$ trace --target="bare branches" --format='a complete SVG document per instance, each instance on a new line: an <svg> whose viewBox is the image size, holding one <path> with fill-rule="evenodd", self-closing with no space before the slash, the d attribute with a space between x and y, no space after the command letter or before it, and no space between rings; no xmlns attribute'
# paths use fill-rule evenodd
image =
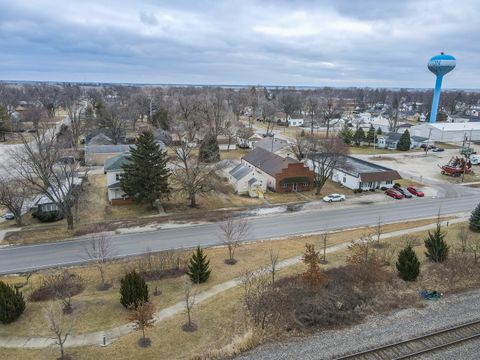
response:
<svg viewBox="0 0 480 360"><path fill-rule="evenodd" d="M135 309L134 304L130 305L129 309L131 312L128 319L134 323L134 328L138 331L142 331L142 337L139 341L139 345L143 347L147 347L151 344L150 339L146 338L145 333L145 328L153 327L154 323L154 318L155 308L152 302L140 302Z"/></svg>
<svg viewBox="0 0 480 360"><path fill-rule="evenodd" d="M0 205L4 206L14 215L16 224L18 226L22 226L22 210L25 202L32 194L30 190L26 186L22 184L17 181L5 179L0 177Z"/></svg>
<svg viewBox="0 0 480 360"><path fill-rule="evenodd" d="M116 250L113 245L110 237L109 237L104 234L97 235L93 235L89 243L85 246L84 250L86 255L86 259L93 262L95 267L98 269L100 275L101 281L99 288L99 290L107 290L110 286L110 284L107 284L105 277L106 268L108 261L112 259L116 254Z"/></svg>
<svg viewBox="0 0 480 360"><path fill-rule="evenodd" d="M59 346L61 355L60 359L62 360L66 359L64 349L64 345L72 330L73 326L73 320L71 316L66 316L63 311L60 305L56 303L51 303L49 307L44 308L43 312L47 323L48 328L52 334L52 338L55 340L55 344Z"/></svg>
<svg viewBox="0 0 480 360"><path fill-rule="evenodd" d="M195 323L192 321L191 317L191 313L193 308L195 304L195 299L196 295L193 289L193 285L190 281L186 280L185 282L184 289L184 300L186 315L187 313L188 322L183 325L182 328L184 331L191 332L196 331L197 327Z"/></svg>
<svg viewBox="0 0 480 360"><path fill-rule="evenodd" d="M234 258L236 249L240 246L243 241L249 236L251 229L248 220L244 218L236 220L232 217L230 217L224 222L220 224L220 233L219 237L222 242L222 244L226 246L228 251L228 259L225 260L225 264L233 265L238 261Z"/></svg>
<svg viewBox="0 0 480 360"><path fill-rule="evenodd" d="M271 274L271 279L272 287L274 290L275 286L275 280L277 272L277 266L279 258L279 251L272 248L269 251L269 270Z"/></svg>

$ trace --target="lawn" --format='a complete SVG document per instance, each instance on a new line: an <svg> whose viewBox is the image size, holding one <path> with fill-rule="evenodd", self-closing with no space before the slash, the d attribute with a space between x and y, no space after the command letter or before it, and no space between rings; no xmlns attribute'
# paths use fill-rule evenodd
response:
<svg viewBox="0 0 480 360"><path fill-rule="evenodd" d="M198 331L191 333L184 333L179 327L186 321L185 315L177 315L159 324L155 328L147 330L147 335L152 341L152 346L147 349L139 349L136 344L139 334L135 333L127 335L105 348L91 347L68 349L68 353L76 359L109 359L113 358L124 359L187 359L200 354L207 354L214 349L219 349L231 343L234 338L243 335L248 327L243 309L242 296L243 291L241 287L236 287L198 305L193 309L193 320L198 324ZM434 271L437 267L425 260L423 242L427 232L416 233L415 249L422 263L422 274L418 281L407 286L407 291L416 292L421 288L434 289L441 291L448 290ZM240 262L234 266L223 265L235 271L222 271L230 274L218 274L222 278L229 278L248 269L252 270L266 264L266 251L270 248L264 243L257 243L242 247L238 255ZM280 249L281 258L302 254L305 242L319 243L319 237L303 237L294 239L276 242L274 247ZM0 359L20 358L25 359L51 359L54 349L38 350L24 350L2 349ZM329 246L359 237L366 229L335 233L330 236ZM343 250L327 255L328 267L343 265L350 251ZM459 246L457 232L460 225L453 225L445 229L447 233L446 239L453 250ZM221 253L215 254L221 249L209 249L208 253L212 262L213 275L221 271L219 267L223 257ZM388 225L384 226L384 232L419 226L432 222L432 220L423 220L416 223ZM282 270L278 276L296 275L305 269L302 263ZM381 241L398 250L405 245L405 237L399 237ZM214 277L209 282L208 286L214 286ZM248 259L248 264L242 264L244 259ZM107 316L100 315L104 322ZM241 268L234 269L241 264ZM466 282L461 286L467 286Z"/></svg>
<svg viewBox="0 0 480 360"><path fill-rule="evenodd" d="M416 153L424 151L420 149L412 149L408 151L391 150L387 149L375 148L374 150L373 146L359 146L361 147L354 146L350 146L348 147L350 154L375 155L390 154L401 153L405 154L410 153Z"/></svg>

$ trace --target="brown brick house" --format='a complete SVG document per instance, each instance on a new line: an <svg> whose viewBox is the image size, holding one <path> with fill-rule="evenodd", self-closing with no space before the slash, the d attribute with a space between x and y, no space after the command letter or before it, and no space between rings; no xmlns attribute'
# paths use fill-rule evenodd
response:
<svg viewBox="0 0 480 360"><path fill-rule="evenodd" d="M258 174L264 178L269 189L278 192L307 191L312 189L314 181L314 175L312 171L302 163L295 160L289 157L284 158L262 148L257 147L242 158L242 164L256 170Z"/></svg>

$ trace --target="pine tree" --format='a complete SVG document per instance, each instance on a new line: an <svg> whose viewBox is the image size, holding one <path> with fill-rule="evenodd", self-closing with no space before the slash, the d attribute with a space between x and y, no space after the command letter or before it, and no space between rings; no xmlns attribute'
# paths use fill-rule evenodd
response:
<svg viewBox="0 0 480 360"><path fill-rule="evenodd" d="M375 142L375 129L372 124L371 124L368 132L366 136L366 140L369 146L373 143Z"/></svg>
<svg viewBox="0 0 480 360"><path fill-rule="evenodd" d="M157 200L168 195L170 191L168 181L170 174L167 164L168 159L166 151L163 151L155 141L153 134L150 132L145 132L139 136L136 142L136 147L131 147L130 152L129 161L123 165L124 174L120 181L123 191L136 202L141 203L147 203L153 206Z"/></svg>
<svg viewBox="0 0 480 360"><path fill-rule="evenodd" d="M200 161L205 162L215 162L220 160L219 145L216 137L212 132L205 136L205 137L201 143L199 151L199 157Z"/></svg>
<svg viewBox="0 0 480 360"><path fill-rule="evenodd" d="M5 282L0 281L0 322L4 324L8 324L13 322L19 318L25 309L25 302L22 294L11 286L4 283Z"/></svg>
<svg viewBox="0 0 480 360"><path fill-rule="evenodd" d="M480 232L480 205L479 203L473 212L472 213L469 222L470 228L471 230L476 232Z"/></svg>
<svg viewBox="0 0 480 360"><path fill-rule="evenodd" d="M188 265L187 275L189 276L192 282L197 284L202 283L207 281L210 275L211 271L209 268L209 261L206 255L204 255L203 251L199 245L194 253L193 253Z"/></svg>
<svg viewBox="0 0 480 360"><path fill-rule="evenodd" d="M397 144L397 150L403 151L407 151L410 150L411 142L410 135L408 130L405 130L405 131L401 136Z"/></svg>
<svg viewBox="0 0 480 360"><path fill-rule="evenodd" d="M409 245L399 253L398 260L396 264L396 267L399 273L399 277L406 281L415 281L420 273L420 263L411 245Z"/></svg>
<svg viewBox="0 0 480 360"><path fill-rule="evenodd" d="M339 134L339 136L343 141L347 145L351 143L353 139L353 132L351 128L346 124L345 124Z"/></svg>
<svg viewBox="0 0 480 360"><path fill-rule="evenodd" d="M365 141L365 134L363 128L359 127L356 131L353 137L353 139L356 145L358 146L362 143L361 142Z"/></svg>
<svg viewBox="0 0 480 360"><path fill-rule="evenodd" d="M428 238L424 241L426 249L427 250L425 254L427 258L435 262L442 262L446 260L448 256L449 251L449 247L445 240L446 233L442 232L440 223L438 220L436 229L432 234L429 230L428 234Z"/></svg>
<svg viewBox="0 0 480 360"><path fill-rule="evenodd" d="M383 135L383 131L382 131L381 127L378 127L376 132L377 136L382 135Z"/></svg>
<svg viewBox="0 0 480 360"><path fill-rule="evenodd" d="M120 291L121 297L120 301L122 305L126 308L132 307L135 308L141 303L149 301L148 287L144 279L134 270L125 275L121 280L121 284Z"/></svg>

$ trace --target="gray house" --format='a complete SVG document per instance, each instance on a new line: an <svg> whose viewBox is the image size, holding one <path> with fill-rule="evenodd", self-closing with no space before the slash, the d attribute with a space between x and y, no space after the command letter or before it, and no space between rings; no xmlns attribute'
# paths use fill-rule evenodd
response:
<svg viewBox="0 0 480 360"><path fill-rule="evenodd" d="M396 149L398 143L400 139L403 134L401 133L391 132L381 135L377 135L377 144L378 148ZM411 144L410 148L417 148L428 141L428 138L423 137L419 136L410 136Z"/></svg>

